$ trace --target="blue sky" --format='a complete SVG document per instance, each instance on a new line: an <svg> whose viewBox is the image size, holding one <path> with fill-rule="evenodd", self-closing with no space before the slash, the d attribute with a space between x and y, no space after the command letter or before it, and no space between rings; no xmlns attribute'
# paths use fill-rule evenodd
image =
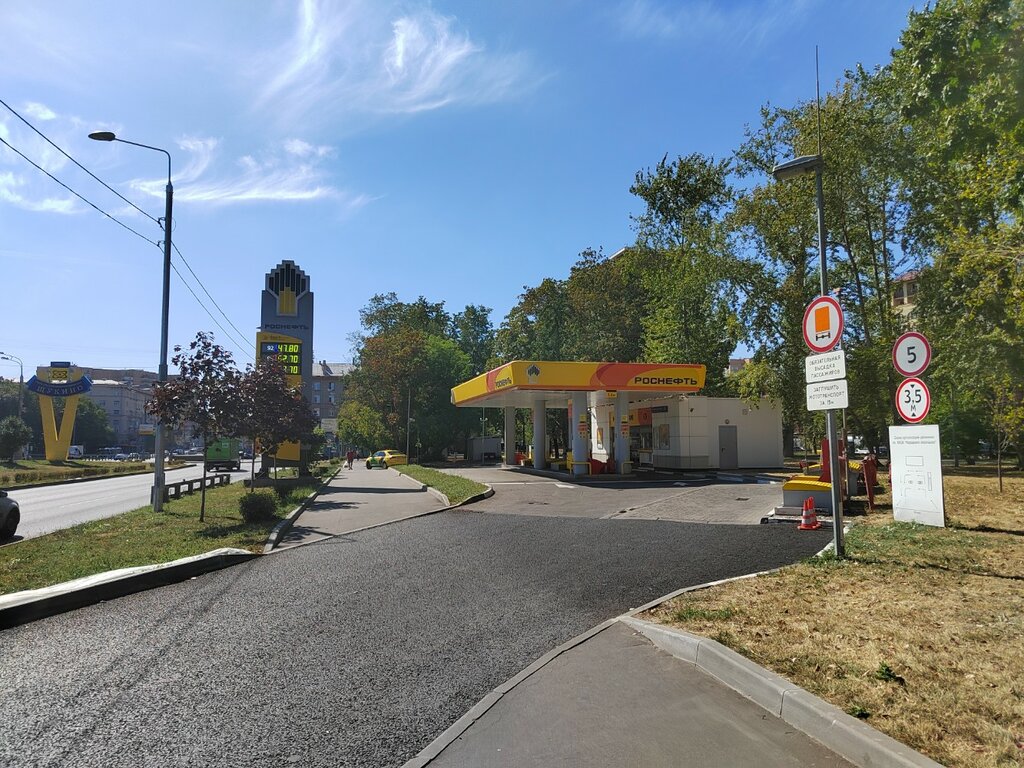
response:
<svg viewBox="0 0 1024 768"><path fill-rule="evenodd" d="M188 343L198 330L211 330L241 365L252 360L264 274L283 259L294 259L310 276L316 303L315 358L349 362L359 311L373 294L394 291L402 300L443 301L452 313L471 303L490 306L497 327L525 285L566 275L581 250L590 247L612 253L634 240L630 219L640 208L628 191L636 171L654 166L664 154L731 154L763 104L789 105L814 96L814 46L819 44L823 90L858 62L870 67L886 63L913 4L896 0L702 0L573 0L348 2L242 1L153 3L52 1L1 4L0 97L71 156L153 217L163 216L165 156L123 144L89 141L87 133L101 129L170 151L175 191L173 240L230 325L175 253L175 264L226 332L220 330L182 281L172 273L169 344ZM52 360L69 360L84 366L157 368L162 251L95 211L0 144L0 260L4 279L0 350L23 358L27 375ZM0 137L96 205L154 242L163 238L159 227L98 184L0 105ZM17 367L0 360L0 376L17 376Z"/></svg>

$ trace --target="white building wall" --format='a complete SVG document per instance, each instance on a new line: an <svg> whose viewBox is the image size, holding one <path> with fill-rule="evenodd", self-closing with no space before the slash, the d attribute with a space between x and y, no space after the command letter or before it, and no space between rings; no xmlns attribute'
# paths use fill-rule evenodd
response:
<svg viewBox="0 0 1024 768"><path fill-rule="evenodd" d="M720 468L719 425L736 426L738 468L776 467L783 465L781 413L767 400L762 400L758 408L738 399L695 396L677 396L631 404L631 408L652 407L653 462L655 467L687 469ZM610 442L614 437L615 426L610 426L609 414L614 417L614 406L599 406L592 409L590 441L591 454L596 459L607 460ZM596 430L603 427L603 447L598 447Z"/></svg>
<svg viewBox="0 0 1024 768"><path fill-rule="evenodd" d="M710 428L708 438L710 455L714 460L713 466L717 467L719 455L719 425L735 425L737 429L738 468L777 467L783 465L782 424L781 413L764 398L756 408L741 400L728 398L705 398L708 402L708 419Z"/></svg>

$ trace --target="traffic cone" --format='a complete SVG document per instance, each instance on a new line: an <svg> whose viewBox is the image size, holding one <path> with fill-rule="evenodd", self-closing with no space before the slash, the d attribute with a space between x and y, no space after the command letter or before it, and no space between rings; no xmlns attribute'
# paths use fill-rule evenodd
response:
<svg viewBox="0 0 1024 768"><path fill-rule="evenodd" d="M820 528L822 524L817 520L816 511L814 505L814 501L812 497L808 497L805 501L803 507L801 523L798 527L799 530L814 530Z"/></svg>

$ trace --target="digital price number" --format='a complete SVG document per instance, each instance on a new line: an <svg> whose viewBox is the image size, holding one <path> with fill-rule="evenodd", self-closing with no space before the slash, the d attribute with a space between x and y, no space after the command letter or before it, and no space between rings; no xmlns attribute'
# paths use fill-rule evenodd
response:
<svg viewBox="0 0 1024 768"><path fill-rule="evenodd" d="M298 343L293 343L269 341L263 341L260 346L260 357L274 357L282 364L287 375L300 376L301 372L302 345Z"/></svg>

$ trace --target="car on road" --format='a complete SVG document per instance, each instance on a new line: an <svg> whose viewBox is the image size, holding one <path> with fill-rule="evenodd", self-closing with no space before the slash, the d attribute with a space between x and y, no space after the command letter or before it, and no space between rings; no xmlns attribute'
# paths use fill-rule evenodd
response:
<svg viewBox="0 0 1024 768"><path fill-rule="evenodd" d="M408 464L407 455L396 450L389 449L375 452L366 460L366 468L371 469L378 466L386 469L390 466Z"/></svg>
<svg viewBox="0 0 1024 768"><path fill-rule="evenodd" d="M20 519L20 508L18 502L9 496L6 491L0 490L0 542L11 538L15 535Z"/></svg>

